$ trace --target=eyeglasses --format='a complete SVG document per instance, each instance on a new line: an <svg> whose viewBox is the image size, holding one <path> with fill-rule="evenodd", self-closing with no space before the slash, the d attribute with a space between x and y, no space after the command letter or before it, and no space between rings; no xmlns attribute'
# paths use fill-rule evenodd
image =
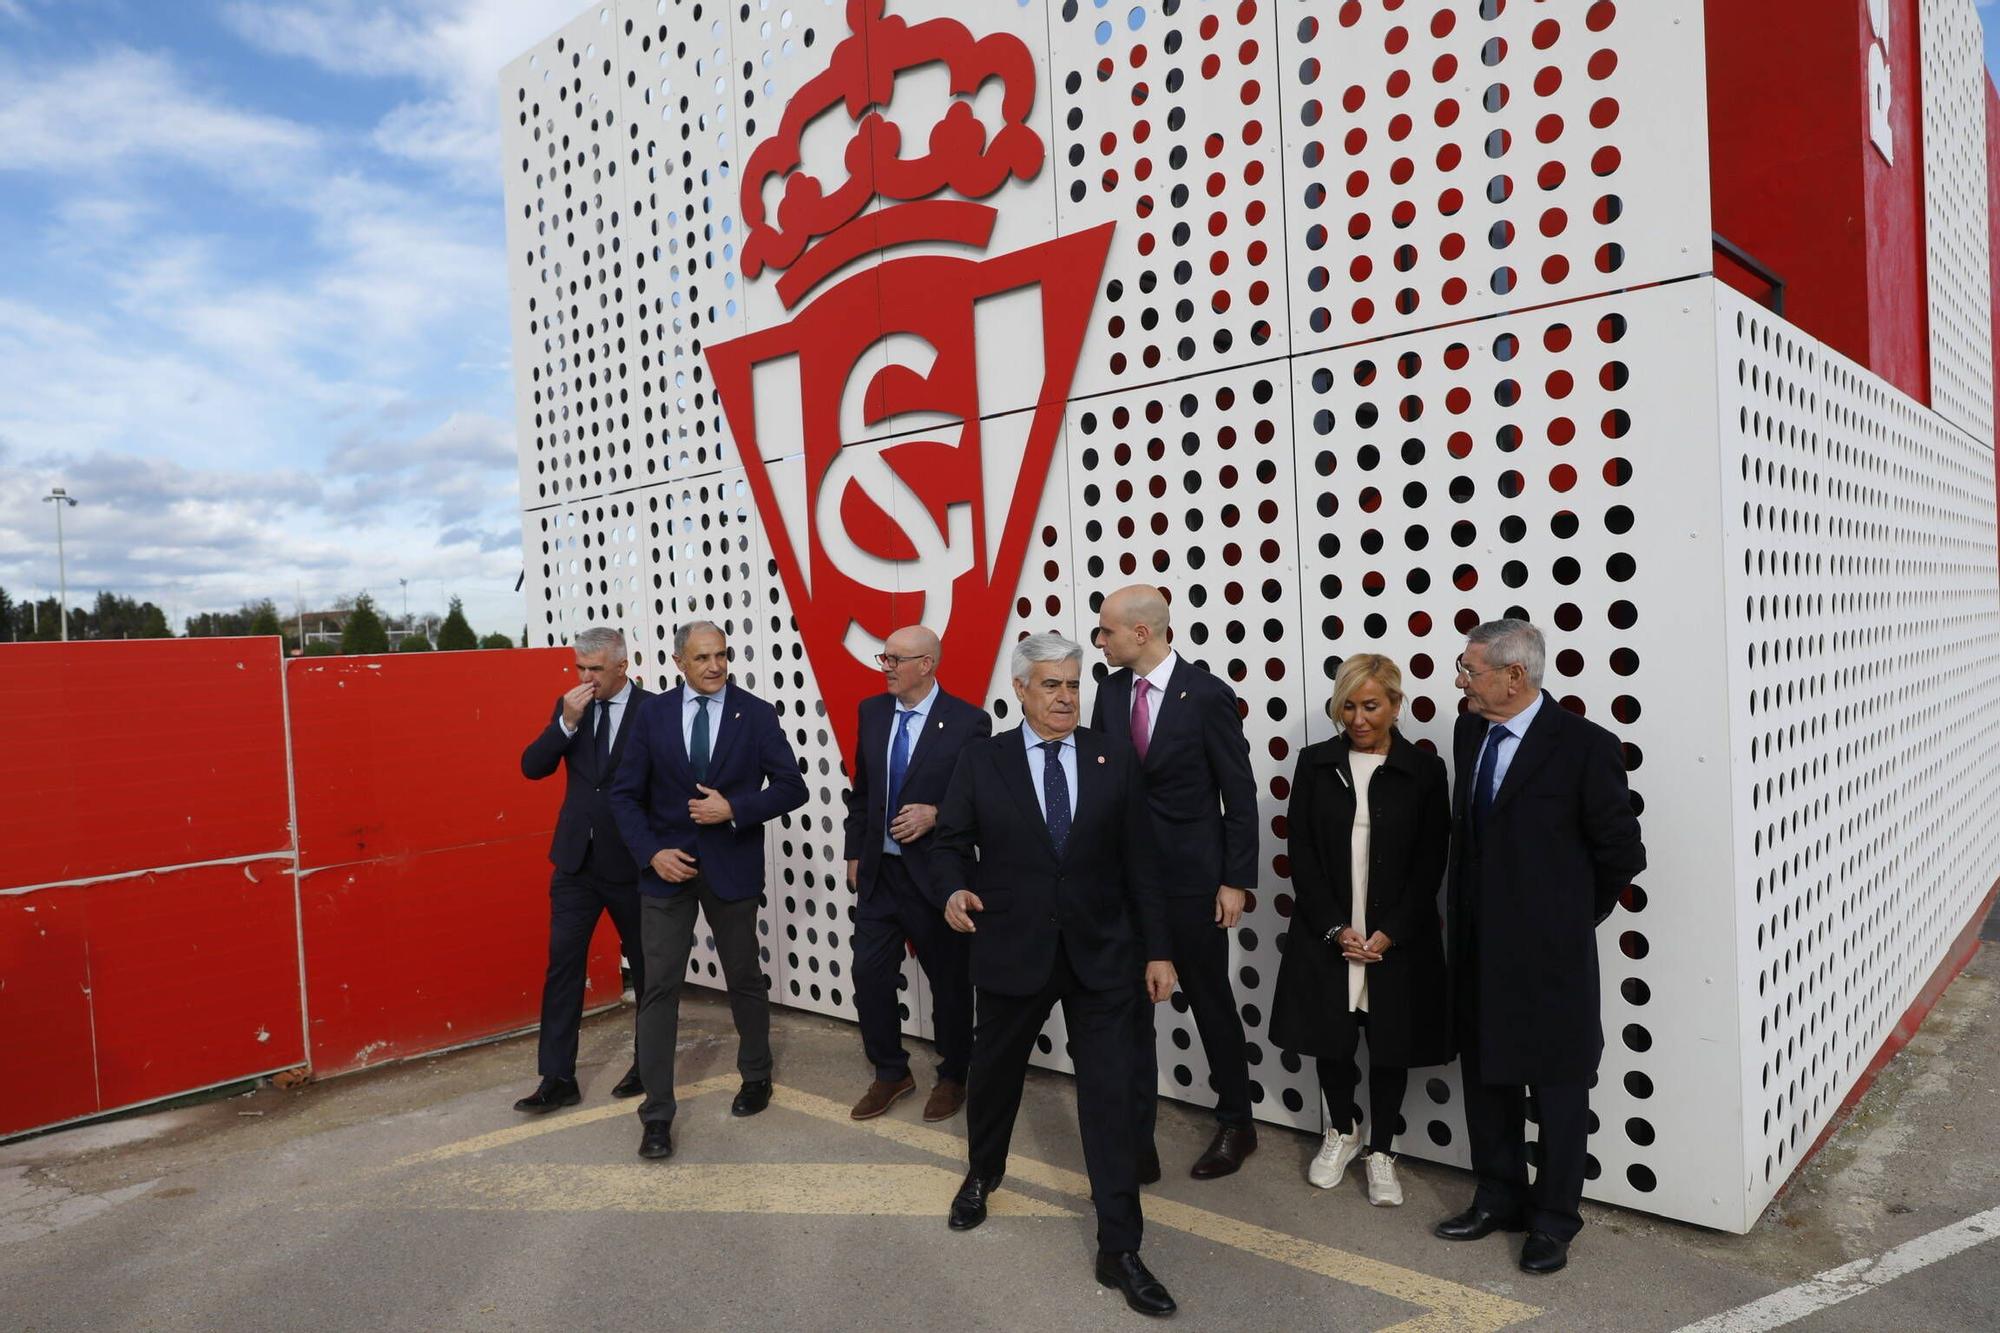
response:
<svg viewBox="0 0 2000 1333"><path fill-rule="evenodd" d="M1461 655L1454 661L1456 675L1471 679L1475 679L1483 675L1508 670L1512 664L1504 664L1499 666L1477 669L1468 668L1464 659Z"/></svg>
<svg viewBox="0 0 2000 1333"><path fill-rule="evenodd" d="M929 659L929 654L909 656L904 656L885 653L876 654L876 662L885 669L894 669L907 662L917 662Z"/></svg>

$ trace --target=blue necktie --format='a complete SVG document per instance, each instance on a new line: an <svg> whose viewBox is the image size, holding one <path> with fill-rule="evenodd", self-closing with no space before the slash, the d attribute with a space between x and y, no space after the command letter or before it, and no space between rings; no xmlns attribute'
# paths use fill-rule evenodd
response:
<svg viewBox="0 0 2000 1333"><path fill-rule="evenodd" d="M1062 852L1072 821L1067 778L1060 761L1061 741L1045 741L1040 744L1045 753L1044 779L1043 784L1046 820L1053 845L1058 854Z"/></svg>
<svg viewBox="0 0 2000 1333"><path fill-rule="evenodd" d="M690 749L690 764L697 783L705 783L710 759L710 722L706 709L711 700L706 696L697 696L696 702L698 711L692 730Z"/></svg>
<svg viewBox="0 0 2000 1333"><path fill-rule="evenodd" d="M887 792L886 823L893 823L900 806L900 795L909 764L909 743L907 725L914 714L914 710L898 710L897 726L891 749Z"/></svg>
<svg viewBox="0 0 2000 1333"><path fill-rule="evenodd" d="M599 701L597 723L594 739L594 758L596 775L601 781L608 773L611 742L610 709L610 701Z"/></svg>
<svg viewBox="0 0 2000 1333"><path fill-rule="evenodd" d="M1490 724L1477 772L1472 811L1475 832L1482 832L1494 801L1498 754L1500 739L1510 733L1499 724Z"/></svg>

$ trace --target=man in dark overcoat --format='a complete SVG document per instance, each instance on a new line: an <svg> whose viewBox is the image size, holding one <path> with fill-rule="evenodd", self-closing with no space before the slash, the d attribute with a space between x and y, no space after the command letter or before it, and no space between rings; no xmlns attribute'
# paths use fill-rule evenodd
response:
<svg viewBox="0 0 2000 1333"><path fill-rule="evenodd" d="M1519 1263L1524 1272L1543 1274L1559 1270L1579 1229L1589 1130L1588 1094L1603 1050L1597 932L1646 861L1619 743L1611 733L1562 707L1540 689L1546 653L1541 631L1522 620L1502 620L1479 625L1469 634L1456 679L1469 705L1454 730L1455 788L1449 907L1455 1014L1470 1152L1478 1184L1471 1206L1433 1228L1445 1240L1475 1240L1499 1230L1529 1232ZM1525 1141L1525 1099L1534 1096L1540 1131L1538 1173L1530 1186Z"/></svg>

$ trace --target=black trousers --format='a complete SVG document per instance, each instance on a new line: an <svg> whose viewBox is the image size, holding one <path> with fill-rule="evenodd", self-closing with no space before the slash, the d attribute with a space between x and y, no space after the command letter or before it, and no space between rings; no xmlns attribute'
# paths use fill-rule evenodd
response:
<svg viewBox="0 0 2000 1333"><path fill-rule="evenodd" d="M1369 1065L1368 1146L1371 1152L1388 1153L1397 1133L1408 1082L1408 1068L1375 1062L1371 1048ZM1359 1080L1359 1068L1355 1058L1361 1029L1366 1025L1367 1013L1356 1010L1352 1030L1356 1041L1344 1053L1315 1060L1318 1081L1327 1105L1329 1127L1342 1133L1353 1132L1356 1109L1354 1098Z"/></svg>
<svg viewBox="0 0 2000 1333"><path fill-rule="evenodd" d="M1468 999L1459 1005L1460 1061L1470 1157L1477 1180L1474 1205L1501 1217L1520 1219L1530 1231L1542 1231L1567 1242L1581 1230L1580 1205L1586 1174L1590 1115L1588 1083L1540 1083L1528 1085L1487 1082L1479 1061L1479 1018L1474 1004ZM1525 1131L1528 1094L1533 1097L1539 1129L1538 1166L1532 1186L1529 1181ZM1476 984L1473 959L1464 966L1467 983Z"/></svg>
<svg viewBox="0 0 2000 1333"><path fill-rule="evenodd" d="M602 914L610 914L624 957L632 969L634 992L643 996L645 972L641 942L639 899L635 884L610 882L593 875L589 856L574 874L555 870L550 881L550 923L548 957L541 1006L537 1073L544 1078L575 1080L580 1024L584 1003L590 942Z"/></svg>
<svg viewBox="0 0 2000 1333"><path fill-rule="evenodd" d="M1037 995L1010 996L979 989L967 1105L970 1167L987 1179L1003 1176L1029 1059L1036 1039L1054 1005L1061 1002L1076 1073L1077 1117L1098 1220L1097 1237L1101 1251L1138 1250L1143 1226L1138 1192L1136 1145L1131 1136L1133 1006L1141 1002L1136 984L1108 990L1086 989L1076 977L1060 944L1051 978Z"/></svg>
<svg viewBox="0 0 2000 1333"><path fill-rule="evenodd" d="M1179 986L1193 1016L1210 1071L1210 1083L1217 1096L1216 1120L1224 1126L1249 1126L1252 1121L1246 1042L1229 975L1229 931L1218 927L1214 920L1215 900L1213 894L1166 899L1163 904ZM1153 1146L1158 1100L1158 1056L1154 1006L1142 997L1138 1002L1135 1043L1139 1056L1135 1077L1138 1141L1143 1150Z"/></svg>
<svg viewBox="0 0 2000 1333"><path fill-rule="evenodd" d="M769 1079L772 1069L767 983L761 966L758 932L759 899L724 901L717 896L704 876L698 875L670 896L641 895L641 922L647 984L640 1005L637 1024L638 1060L647 1094L637 1112L643 1122L671 1122L678 1107L673 1092L680 998L694 939L697 909L706 917L726 982L738 1041L738 1071L745 1081Z"/></svg>
<svg viewBox="0 0 2000 1333"><path fill-rule="evenodd" d="M884 855L876 882L859 904L852 934L852 987L866 1055L880 1080L896 1083L909 1074L909 1057L903 1046L898 991L906 942L914 945L918 961L931 988L938 1078L964 1084L968 1077L973 1028L973 992L968 972L969 936L950 930L941 913L918 888L900 857Z"/></svg>

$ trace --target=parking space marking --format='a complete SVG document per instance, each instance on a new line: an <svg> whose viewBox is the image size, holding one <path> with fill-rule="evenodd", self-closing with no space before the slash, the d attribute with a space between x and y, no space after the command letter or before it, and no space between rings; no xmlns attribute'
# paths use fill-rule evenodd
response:
<svg viewBox="0 0 2000 1333"><path fill-rule="evenodd" d="M1142 1204L1148 1221L1423 1308L1424 1315L1394 1325L1379 1333L1445 1333L1446 1329L1489 1332L1510 1327L1544 1312L1539 1308L1424 1273L1338 1249L1206 1210L1148 1194ZM783 1085L776 1089L774 1105L862 1131L963 1164L967 1148L959 1136L886 1116L859 1122L852 1121L846 1105ZM1089 1196L1087 1176L1014 1154L1008 1160L1008 1177L1084 1201ZM992 1197L995 1204L1009 1192L1003 1189Z"/></svg>
<svg viewBox="0 0 2000 1333"><path fill-rule="evenodd" d="M635 1116L638 1102L625 1100L587 1109L553 1113L522 1124L405 1156L390 1164L393 1169L447 1160L490 1150L544 1135L622 1116ZM739 1083L736 1074L714 1076L676 1089L676 1101L687 1101Z"/></svg>
<svg viewBox="0 0 2000 1333"><path fill-rule="evenodd" d="M411 1185L405 1203L457 1209L538 1212L629 1211L789 1215L945 1217L960 1178L957 1172L926 1164L832 1163L700 1163L669 1170L650 1164L617 1165L497 1164L428 1177ZM994 1197L990 1208L994 1215L1075 1218L1072 1209L1014 1192Z"/></svg>
<svg viewBox="0 0 2000 1333"><path fill-rule="evenodd" d="M1820 1273L1806 1281L1750 1303L1686 1326L1678 1333L1757 1333L1785 1326L1817 1312L1868 1293L1909 1274L2000 1237L2000 1206L1909 1241L1875 1258L1862 1259Z"/></svg>

